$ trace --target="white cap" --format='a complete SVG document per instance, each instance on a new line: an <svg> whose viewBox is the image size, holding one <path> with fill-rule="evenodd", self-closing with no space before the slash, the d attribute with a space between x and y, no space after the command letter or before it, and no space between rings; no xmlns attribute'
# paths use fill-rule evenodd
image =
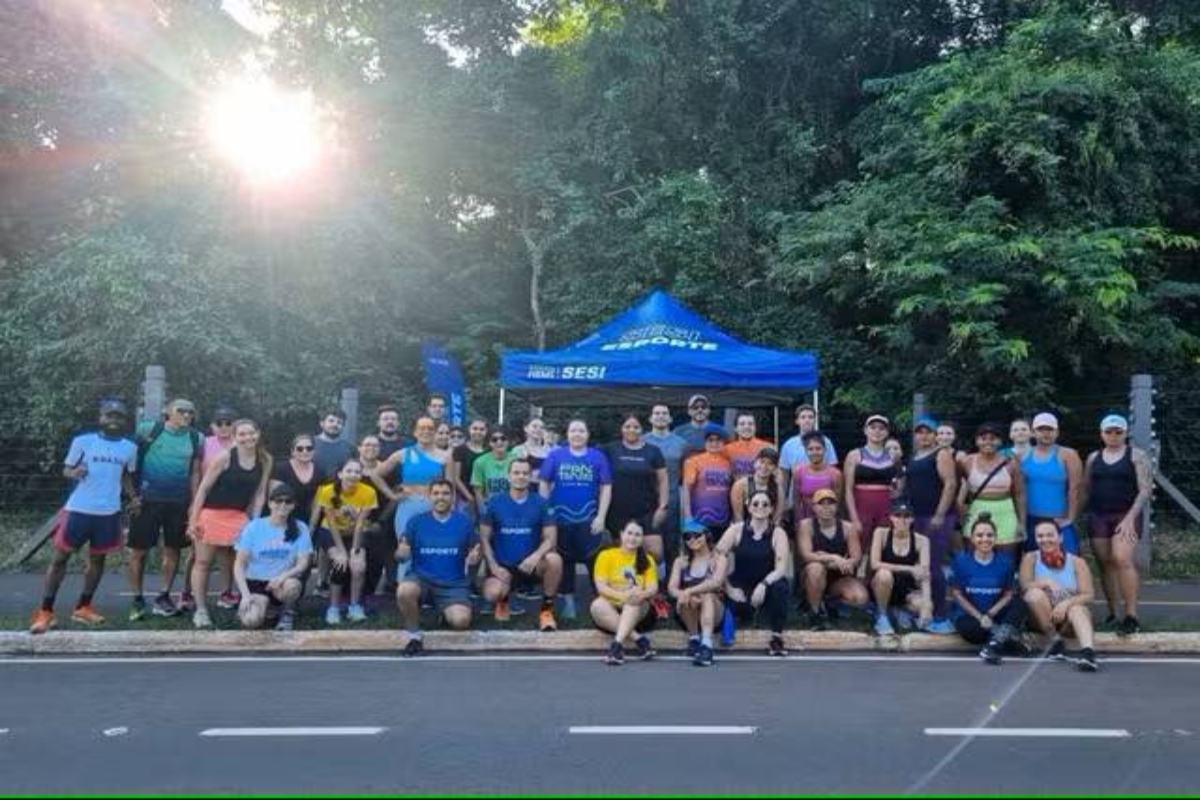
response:
<svg viewBox="0 0 1200 800"><path fill-rule="evenodd" d="M1100 427L1102 431L1106 429L1114 428L1118 428L1124 431L1128 431L1128 422L1124 417L1116 414L1111 414L1106 416L1101 420Z"/></svg>
<svg viewBox="0 0 1200 800"><path fill-rule="evenodd" d="M1047 412L1043 412L1034 417L1032 424L1033 429L1045 428L1047 427L1056 430L1059 428L1058 421L1055 415Z"/></svg>

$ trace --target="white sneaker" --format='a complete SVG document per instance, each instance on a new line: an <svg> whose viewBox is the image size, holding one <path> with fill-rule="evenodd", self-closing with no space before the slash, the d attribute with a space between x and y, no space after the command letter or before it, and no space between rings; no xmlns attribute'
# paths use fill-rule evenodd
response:
<svg viewBox="0 0 1200 800"><path fill-rule="evenodd" d="M351 622L362 622L367 620L367 616L362 605L358 603L354 603L349 605L347 610L346 619Z"/></svg>
<svg viewBox="0 0 1200 800"><path fill-rule="evenodd" d="M337 606L332 605L328 607L325 616L325 621L327 625L334 626L341 625L342 619L340 608Z"/></svg>
<svg viewBox="0 0 1200 800"><path fill-rule="evenodd" d="M199 629L212 628L213 624L208 610L202 606L197 608L192 617L192 621L194 628Z"/></svg>

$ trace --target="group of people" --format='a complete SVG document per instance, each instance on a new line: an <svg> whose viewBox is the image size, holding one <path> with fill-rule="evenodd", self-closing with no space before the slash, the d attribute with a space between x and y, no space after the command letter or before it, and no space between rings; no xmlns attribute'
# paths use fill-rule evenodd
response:
<svg viewBox="0 0 1200 800"><path fill-rule="evenodd" d="M654 657L649 631L672 616L689 632L688 654L699 667L712 663L717 630L729 641L738 623L766 616L771 655L786 655L784 631L795 585L810 628L823 629L852 608L871 614L879 636L911 629L958 635L981 646L980 656L991 663L1023 647L1020 632L1027 623L1052 637L1051 655L1060 655L1065 633L1080 640L1079 667L1096 668L1089 605L1094 595L1091 571L1078 555L1083 512L1111 613L1105 624L1126 635L1137 633L1138 576L1133 556L1153 482L1149 459L1127 441L1128 421L1116 414L1100 420L1101 447L1086 458L1058 443L1058 420L1049 412L1011 423L1007 448L999 425L987 423L975 430L974 452L958 452L954 427L928 418L916 419L908 457L884 414L867 416L862 444L848 452L839 469L833 443L818 430L813 406L795 408L798 432L779 447L758 436L753 413L738 413L732 435L712 420L708 398L698 393L687 404L689 421L674 428L669 406L653 405L646 420L634 412L622 418L619 440L594 448L585 420L572 419L561 447L551 445L542 418L528 419L520 442L481 418L458 430L444 421L445 399L435 395L405 438L395 406L378 409L377 430L356 445L342 437L345 419L339 409L321 415L318 433L294 436L287 458L275 460L263 448L258 427L226 405L215 409L207 437L195 428L195 405L182 397L169 402L163 419L139 424L134 441L124 438L129 412L119 399L101 402L99 431L74 439L63 472L76 483L63 511L43 602L30 623L34 634L54 627L53 606L69 556L88 543L90 562L73 620L92 626L103 621L91 604L108 553L121 546L122 497L129 519L130 619L190 613L197 629L213 625L207 601L213 561L221 563L219 606L235 609L243 626L293 628L296 606L309 580L330 597L323 616L329 626L365 620L376 591L393 592L407 635L405 654L422 653L421 606L433 605L451 629L471 626L475 589L502 622L521 612L518 597L541 597L537 628L548 632L576 614L576 565L584 564L596 590L589 613L596 626L614 635L605 660L620 665L631 640L640 659ZM152 604L143 595L146 554L161 543L162 585ZM184 547L194 543L185 588L176 604L171 594Z"/></svg>

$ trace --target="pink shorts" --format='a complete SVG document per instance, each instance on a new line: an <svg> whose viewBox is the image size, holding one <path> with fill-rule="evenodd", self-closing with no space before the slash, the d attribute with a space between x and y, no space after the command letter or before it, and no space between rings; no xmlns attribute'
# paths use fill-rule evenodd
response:
<svg viewBox="0 0 1200 800"><path fill-rule="evenodd" d="M244 510L232 509L203 508L200 513L198 523L201 533L200 542L207 545L228 547L233 545L242 529L249 521L248 516Z"/></svg>

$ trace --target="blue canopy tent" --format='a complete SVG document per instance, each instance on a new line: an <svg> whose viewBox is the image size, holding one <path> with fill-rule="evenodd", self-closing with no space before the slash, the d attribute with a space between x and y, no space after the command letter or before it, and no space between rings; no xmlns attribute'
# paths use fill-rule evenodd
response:
<svg viewBox="0 0 1200 800"><path fill-rule="evenodd" d="M746 407L787 405L799 394L812 390L814 407L817 403L818 369L816 357L810 353L776 350L745 343L691 310L664 291L658 289L636 305L613 318L589 336L560 349L545 352L509 351L501 357L500 421L504 418L505 393L511 392L538 406L594 406L668 404L685 405L690 394L705 393L714 405Z"/></svg>

